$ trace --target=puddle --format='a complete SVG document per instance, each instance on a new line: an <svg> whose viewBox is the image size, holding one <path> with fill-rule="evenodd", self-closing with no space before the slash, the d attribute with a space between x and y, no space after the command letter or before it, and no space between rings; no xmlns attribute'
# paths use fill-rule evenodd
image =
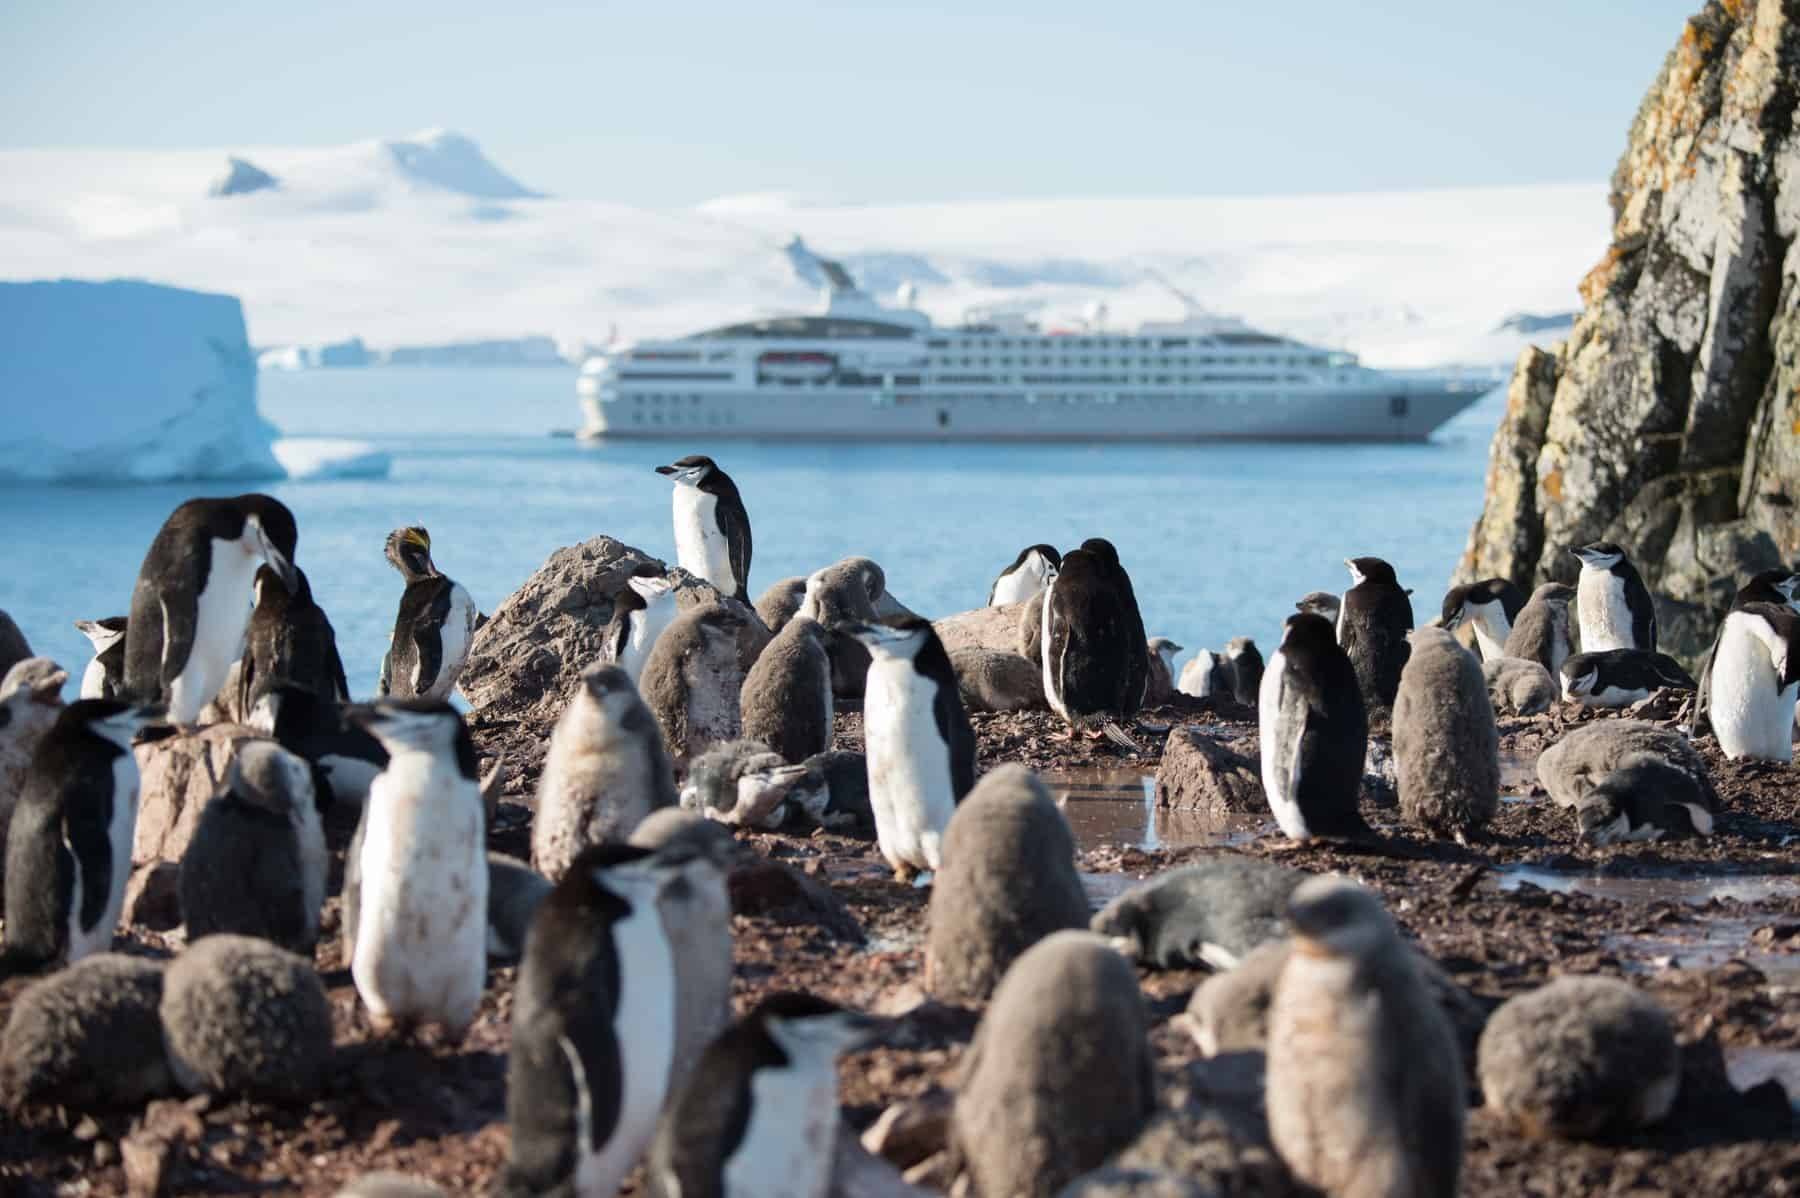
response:
<svg viewBox="0 0 1800 1198"><path fill-rule="evenodd" d="M1155 803L1155 777L1130 769L1093 768L1081 770L1048 771L1040 775L1067 818L1079 849L1088 850L1106 846L1132 847L1147 851L1205 845L1245 844L1260 835L1268 821L1255 817L1212 818L1203 813L1158 809Z"/></svg>
<svg viewBox="0 0 1800 1198"><path fill-rule="evenodd" d="M1500 788L1507 797L1524 798L1538 782L1536 766L1537 753L1526 754L1502 750L1499 755Z"/></svg>
<svg viewBox="0 0 1800 1198"><path fill-rule="evenodd" d="M1517 890L1522 883L1558 893L1582 893L1619 902L1642 903L1669 901L1700 904L1716 899L1754 902L1800 895L1800 875L1687 876L1624 876L1572 874L1529 865L1513 865L1498 869L1498 887L1503 891Z"/></svg>
<svg viewBox="0 0 1800 1198"><path fill-rule="evenodd" d="M1800 1051L1773 1049L1758 1047L1726 1047L1724 1051L1726 1073L1732 1085L1739 1090L1744 1090L1768 1080L1774 1080L1781 1084L1788 1094L1791 1106L1800 1107Z"/></svg>

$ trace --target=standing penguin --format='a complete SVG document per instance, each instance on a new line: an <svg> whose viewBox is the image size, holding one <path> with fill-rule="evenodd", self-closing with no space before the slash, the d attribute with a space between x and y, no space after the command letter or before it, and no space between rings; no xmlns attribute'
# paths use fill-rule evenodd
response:
<svg viewBox="0 0 1800 1198"><path fill-rule="evenodd" d="M1258 706L1262 778L1269 804L1284 834L1300 842L1319 835L1365 837L1371 832L1356 806L1367 747L1367 720L1356 672L1323 617L1300 612L1287 618L1282 641L1263 676Z"/></svg>
<svg viewBox="0 0 1800 1198"><path fill-rule="evenodd" d="M1536 589L1513 623L1512 630L1503 645L1503 655L1537 662L1554 677L1559 675L1563 663L1573 652L1569 605L1575 597L1575 588L1560 583L1546 583Z"/></svg>
<svg viewBox="0 0 1800 1198"><path fill-rule="evenodd" d="M672 583L665 576L653 572L631 576L616 599L612 617L603 635L603 652L605 659L619 666L636 686L655 642L679 613Z"/></svg>
<svg viewBox="0 0 1800 1198"><path fill-rule="evenodd" d="M747 618L722 604L709 604L682 612L656 642L643 669L638 688L662 731L666 747L678 770L714 745L741 737L740 695L747 672L738 653L739 633Z"/></svg>
<svg viewBox="0 0 1800 1198"><path fill-rule="evenodd" d="M1354 584L1343 596L1336 631L1337 639L1354 668L1367 714L1372 717L1390 711L1409 650L1407 635L1415 625L1408 593L1399 585L1393 567L1381 558L1362 557L1345 560Z"/></svg>
<svg viewBox="0 0 1800 1198"><path fill-rule="evenodd" d="M1495 660L1505 655L1505 646L1515 621L1525 606L1525 597L1510 580L1496 577L1451 588L1444 598L1441 616L1441 627L1453 631L1465 620L1471 624L1483 660Z"/></svg>
<svg viewBox="0 0 1800 1198"><path fill-rule="evenodd" d="M84 671L79 697L84 699L119 698L124 692L124 661L127 618L121 616L92 620L76 620L75 627L90 641L95 654Z"/></svg>
<svg viewBox="0 0 1800 1198"><path fill-rule="evenodd" d="M1577 604L1582 651L1588 653L1619 649L1637 649L1654 652L1657 647L1657 622L1652 596L1620 545L1602 540L1569 551L1582 562L1577 588Z"/></svg>
<svg viewBox="0 0 1800 1198"><path fill-rule="evenodd" d="M1450 835L1460 843L1483 830L1499 809L1499 734L1481 666L1444 628L1420 628L1411 633L1411 651L1393 709L1393 745L1400 810L1405 820L1435 835Z"/></svg>
<svg viewBox="0 0 1800 1198"><path fill-rule="evenodd" d="M248 628L239 675L238 712L247 717L261 697L281 681L308 689L327 700L343 703L349 700L348 687L334 632L326 613L315 603L306 574L296 567L292 591L281 585L274 571L265 566L258 570L254 583L255 605Z"/></svg>
<svg viewBox="0 0 1800 1198"><path fill-rule="evenodd" d="M1800 592L1800 576L1783 568L1759 572L1737 591L1728 615L1756 603L1766 603L1800 612L1800 602L1795 599L1796 592ZM1724 629L1722 622L1703 661L1691 734L1698 736L1710 733L1711 674Z"/></svg>
<svg viewBox="0 0 1800 1198"><path fill-rule="evenodd" d="M81 700L65 708L37 747L7 835L5 944L0 959L0 976L74 962L110 947L122 908L137 812L140 775L131 744L153 715L151 710L115 700Z"/></svg>
<svg viewBox="0 0 1800 1198"><path fill-rule="evenodd" d="M1133 750L1137 747L1118 722L1130 718L1141 699L1140 674L1147 676L1147 648L1134 642L1132 618L1114 582L1112 570L1101 556L1084 548L1067 553L1042 605L1041 658L1046 698L1053 710L1075 730L1088 730L1095 725L1119 746Z"/></svg>
<svg viewBox="0 0 1800 1198"><path fill-rule="evenodd" d="M465 588L439 572L432 558L429 532L420 525L393 530L386 541L385 556L406 581L388 650L383 659L378 688L378 696L443 701L454 691L476 630L485 622Z"/></svg>
<svg viewBox="0 0 1800 1198"><path fill-rule="evenodd" d="M1046 588L1061 566L1061 556L1055 548L1046 544L1037 544L1024 548L1010 565L999 574L990 588L988 606L997 606L1026 601Z"/></svg>
<svg viewBox="0 0 1800 1198"><path fill-rule="evenodd" d="M269 565L284 586L293 589L299 581L293 563L298 531L290 509L267 495L249 494L227 499L194 499L177 507L154 538L138 574L126 629L125 690L134 702L165 704L170 722L191 726L224 685L230 668L239 660L251 611L252 585L258 565Z"/></svg>
<svg viewBox="0 0 1800 1198"><path fill-rule="evenodd" d="M61 693L69 675L48 658L27 658L16 663L0 677L0 880L4 877L4 852L13 812L26 784L38 746L55 725L64 708Z"/></svg>
<svg viewBox="0 0 1800 1198"><path fill-rule="evenodd" d="M1174 658L1185 648L1169 638L1161 636L1149 639L1148 646L1149 677L1145 697L1145 704L1150 707L1168 703L1175 690Z"/></svg>
<svg viewBox="0 0 1800 1198"><path fill-rule="evenodd" d="M1228 662L1219 654L1203 649L1185 664L1181 674L1178 688L1181 693L1197 698L1216 697L1233 697L1233 676Z"/></svg>
<svg viewBox="0 0 1800 1198"><path fill-rule="evenodd" d="M656 472L670 478L675 485L673 496L674 532L679 566L712 584L722 593L749 604L747 586L752 556L751 527L743 501L733 480L707 456L686 456L669 465L656 467Z"/></svg>
<svg viewBox="0 0 1800 1198"><path fill-rule="evenodd" d="M485 980L488 870L485 853L485 814L473 745L460 714L441 701L382 701L353 709L350 717L376 737L389 754L388 767L372 782L354 843L345 863L343 927L353 943L350 959L352 977L378 1034L418 1023L435 1022L459 1039L474 1018Z"/></svg>
<svg viewBox="0 0 1800 1198"><path fill-rule="evenodd" d="M1239 704L1247 707L1256 705L1265 669L1265 662L1253 639L1248 637L1236 637L1227 642L1224 659L1230 668L1233 698Z"/></svg>
<svg viewBox="0 0 1800 1198"><path fill-rule="evenodd" d="M871 801L881 855L903 881L919 871L936 871L941 865L941 839L956 805L975 783L976 745L949 657L929 622L913 616L894 625L857 625L845 630L870 649L872 659L866 683L863 715Z"/></svg>
<svg viewBox="0 0 1800 1198"><path fill-rule="evenodd" d="M554 1193L590 1198L615 1194L650 1142L664 1101L675 1048L676 977L674 956L657 901L677 873L648 850L620 844L587 849L537 908L516 982L507 1081L507 1116L510 1129L509 1158L496 1190L504 1198L529 1198Z"/></svg>
<svg viewBox="0 0 1800 1198"><path fill-rule="evenodd" d="M1330 875L1311 878L1296 889L1287 910L1294 944L1277 982L1270 1009L1266 1077L1266 1103L1271 1141L1296 1178L1328 1195L1394 1198L1441 1198L1458 1193L1466 1108L1464 1069L1455 1032L1386 911L1372 893L1344 879Z"/></svg>
<svg viewBox="0 0 1800 1198"><path fill-rule="evenodd" d="M832 747L834 706L830 661L823 628L808 616L795 615L761 653L746 676L740 694L743 738L763 742L789 762L796 765Z"/></svg>
<svg viewBox="0 0 1800 1198"><path fill-rule="evenodd" d="M1800 694L1800 616L1784 604L1752 603L1726 614L1710 666L1707 711L1718 744L1726 756L1790 762L1796 696Z"/></svg>
<svg viewBox="0 0 1800 1198"><path fill-rule="evenodd" d="M841 1052L869 1036L872 1021L805 993L777 993L766 998L711 1045L688 1083L666 1109L650 1151L646 1178L652 1198L693 1198L701 1194L734 1198L823 1198L829 1192L839 1117L837 1059Z"/></svg>
<svg viewBox="0 0 1800 1198"><path fill-rule="evenodd" d="M1147 639L1144 625L1131 581L1120 560L1116 548L1104 538L1090 538L1081 543L1081 550L1095 554L1119 598L1128 622L1128 650L1130 654L1127 687L1128 708L1120 714L1128 722L1141 707L1148 685Z"/></svg>
<svg viewBox="0 0 1800 1198"><path fill-rule="evenodd" d="M579 686L555 728L537 792L537 806L532 828L532 865L552 881L559 880L582 850L602 843L623 842L649 813L677 802L673 774L657 722L620 667L597 664L583 672Z"/></svg>
<svg viewBox="0 0 1800 1198"><path fill-rule="evenodd" d="M256 936L310 957L317 939L329 859L308 763L271 741L252 741L242 746L231 760L225 788L206 802L181 861L178 890L182 915L190 942L214 933Z"/></svg>

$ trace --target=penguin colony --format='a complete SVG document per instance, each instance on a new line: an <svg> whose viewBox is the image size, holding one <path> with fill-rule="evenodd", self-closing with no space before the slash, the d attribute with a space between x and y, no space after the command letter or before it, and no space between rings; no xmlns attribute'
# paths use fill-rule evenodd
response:
<svg viewBox="0 0 1800 1198"><path fill-rule="evenodd" d="M1726 756L1789 762L1800 679L1800 575L1774 570L1747 582L1720 628L1700 684L1658 650L1654 603L1622 548L1604 541L1576 548L1578 585L1489 579L1451 589L1436 627L1415 629L1409 592L1382 558L1348 558L1349 590L1302 597L1268 660L1242 635L1177 667L1175 640L1147 635L1130 576L1111 541L1027 545L988 587L987 607L1009 609L999 643L947 651L935 625L899 605L875 562L856 557L772 584L750 608L751 526L739 487L712 459L693 455L656 469L673 483L674 572L643 564L620 582L598 650L561 710L537 779L529 864L487 851L488 810L468 726L450 704L484 618L466 590L438 570L423 526L395 529L384 553L405 582L375 701L352 703L331 624L296 561L300 529L285 505L263 494L189 501L171 513L145 556L126 616L76 622L95 648L73 704L61 705L66 676L0 617L0 825L6 906L0 977L34 973L0 1039L0 1101L122 1106L181 1091L308 1100L332 1068L332 1017L312 961L330 871L323 813L355 820L342 871L341 957L376 1037L434 1028L453 1045L473 1023L494 962L518 961L506 1066L507 1156L497 1193L611 1195L639 1165L648 1194L826 1195L840 1161L839 1057L881 1036L884 1022L805 993L774 993L732 1022L731 869L758 852L732 829L826 829L870 836L897 880L932 883L923 983L942 1000L988 1005L960 1069L942 1165L986 1194L1050 1193L1103 1165L1145 1125L1155 1104L1147 1009L1131 966L1214 970L1182 1018L1206 1054L1264 1048L1269 1141L1291 1176L1329 1195L1455 1193L1472 1054L1490 1107L1531 1136L1595 1137L1654 1125L1672 1110L1681 1073L1668 1016L1625 982L1570 977L1509 1001L1492 1019L1408 943L1374 894L1353 882L1237 855L1206 859L1150 880L1089 918L1068 821L1031 770L997 763L982 780L968 708L1048 711L1123 757L1166 729L1139 721L1143 708L1199 700L1256 708L1262 787L1274 825L1290 841L1379 839L1357 801L1372 746L1390 736L1403 824L1426 836L1476 843L1498 807L1497 710L1529 717L1557 703L1625 707L1664 689L1694 690ZM1678 730L1605 718L1578 727L1538 761L1541 780L1587 846L1713 835L1722 810L1702 760ZM192 828L177 887L190 947L171 966L115 955L139 800L138 746L190 732L221 697L264 738L242 742ZM834 717L842 700L860 704L865 756L835 750ZM403 1192L407 1181L373 1176L357 1192Z"/></svg>

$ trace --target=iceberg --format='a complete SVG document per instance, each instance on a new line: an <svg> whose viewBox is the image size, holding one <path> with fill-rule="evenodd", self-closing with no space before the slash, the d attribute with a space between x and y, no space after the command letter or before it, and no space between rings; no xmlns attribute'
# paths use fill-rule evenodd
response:
<svg viewBox="0 0 1800 1198"><path fill-rule="evenodd" d="M290 480L365 478L386 478L391 466L391 455L366 442L331 438L285 437L273 442L273 453Z"/></svg>
<svg viewBox="0 0 1800 1198"><path fill-rule="evenodd" d="M278 433L256 410L256 365L249 346L242 308L238 298L128 280L93 282L64 280L0 284L0 412L0 482L138 482L280 478L285 472L270 448Z"/></svg>

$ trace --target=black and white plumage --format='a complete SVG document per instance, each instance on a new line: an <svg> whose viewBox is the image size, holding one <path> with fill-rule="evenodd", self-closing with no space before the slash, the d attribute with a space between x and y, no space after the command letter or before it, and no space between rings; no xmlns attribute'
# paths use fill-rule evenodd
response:
<svg viewBox="0 0 1800 1198"><path fill-rule="evenodd" d="M1235 701L1243 706L1256 706L1266 663L1252 637L1236 637L1227 642L1224 656L1231 673L1232 694Z"/></svg>
<svg viewBox="0 0 1800 1198"><path fill-rule="evenodd" d="M621 668L635 686L657 639L678 614L673 584L652 566L646 566L626 580L626 587L616 597L612 618L603 634L603 658Z"/></svg>
<svg viewBox="0 0 1800 1198"><path fill-rule="evenodd" d="M940 868L942 836L955 807L975 784L976 744L949 657L929 622L914 616L892 625L851 625L844 630L870 649L871 661L866 682L863 715L870 793L880 851L892 869L902 877Z"/></svg>
<svg viewBox="0 0 1800 1198"><path fill-rule="evenodd" d="M676 1045L676 965L657 899L680 873L647 849L607 844L585 851L536 909L515 988L507 1082L507 1116L510 1129L509 1158L496 1192L509 1198L534 1198L543 1194L613 1195L649 1145L663 1106Z"/></svg>
<svg viewBox="0 0 1800 1198"><path fill-rule="evenodd" d="M1575 814L1581 840L1599 846L1631 841L1671 839L1711 835L1717 812L1712 788L1700 784L1693 775L1657 753L1639 752L1624 757L1613 771L1575 802Z"/></svg>
<svg viewBox="0 0 1800 1198"><path fill-rule="evenodd" d="M1471 625L1483 662L1505 656L1505 646L1516 620L1526 605L1526 596L1508 579L1496 577L1451 588L1446 594L1442 605L1441 626L1453 631L1466 621Z"/></svg>
<svg viewBox="0 0 1800 1198"><path fill-rule="evenodd" d="M1397 694L1400 677L1410 652L1407 635L1413 628L1413 613L1407 591L1399 585L1392 565L1373 556L1345 560L1354 585L1343 596L1336 628L1337 639L1354 668L1368 716L1389 712Z"/></svg>
<svg viewBox="0 0 1800 1198"><path fill-rule="evenodd" d="M191 726L224 685L230 670L240 659L251 611L253 581L258 567L267 564L290 589L298 583L293 563L298 530L289 508L267 495L249 494L227 499L194 499L175 508L153 540L138 574L126 629L124 689L133 702L165 705L170 722Z"/></svg>
<svg viewBox="0 0 1800 1198"><path fill-rule="evenodd" d="M1698 684L1674 659L1664 654L1639 649L1613 649L1599 652L1585 652L1571 656L1563 664L1560 677L1563 698L1588 706L1618 708L1643 700L1659 689L1696 690ZM1790 701L1787 719L1792 722L1793 705Z"/></svg>
<svg viewBox="0 0 1800 1198"><path fill-rule="evenodd" d="M1127 684L1128 707L1120 714L1127 721L1141 708L1148 685L1147 635L1129 575L1122 565L1116 549L1110 541L1102 538L1090 538L1082 542L1080 549L1096 557L1118 596L1128 622L1128 648L1130 669Z"/></svg>
<svg viewBox="0 0 1800 1198"><path fill-rule="evenodd" d="M1513 622L1512 629L1503 646L1503 656L1537 662L1554 677L1559 674L1563 663L1574 650L1570 606L1576 595L1575 588L1559 583L1546 583L1537 587Z"/></svg>
<svg viewBox="0 0 1800 1198"><path fill-rule="evenodd" d="M1752 602L1727 613L1706 672L1705 715L1726 757L1792 761L1792 739L1796 700L1800 693L1800 617L1786 604Z"/></svg>
<svg viewBox="0 0 1800 1198"><path fill-rule="evenodd" d="M1221 654L1203 649L1185 663L1180 675L1178 691L1196 698L1218 697L1234 697L1234 680L1230 665Z"/></svg>
<svg viewBox="0 0 1800 1198"><path fill-rule="evenodd" d="M1099 554L1080 548L1068 553L1043 602L1040 646L1046 701L1072 728L1084 731L1098 726L1125 747L1132 744L1119 724L1137 712L1147 671L1147 650L1140 634L1141 620L1134 625L1134 611L1116 586L1112 568Z"/></svg>
<svg viewBox="0 0 1800 1198"><path fill-rule="evenodd" d="M1272 811L1284 834L1301 842L1317 836L1366 837L1371 833L1357 806L1367 742L1367 718L1356 673L1325 619L1309 612L1287 617L1281 644L1269 662L1262 681L1258 709L1263 786Z"/></svg>
<svg viewBox="0 0 1800 1198"><path fill-rule="evenodd" d="M337 803L362 805L372 783L388 764L388 754L378 739L346 718L347 707L299 686L279 682L264 693L246 716L246 723L308 762L312 769L316 799L322 811Z"/></svg>
<svg viewBox="0 0 1800 1198"><path fill-rule="evenodd" d="M1149 676L1144 703L1150 707L1168 702L1175 690L1174 658L1185 649L1169 637L1158 636L1148 640Z"/></svg>
<svg viewBox="0 0 1800 1198"><path fill-rule="evenodd" d="M747 588L753 549L750 520L735 483L709 456L691 455L655 469L674 483L673 502L674 532L679 566L709 582L721 592L749 604Z"/></svg>
<svg viewBox="0 0 1800 1198"><path fill-rule="evenodd" d="M12 816L28 778L37 748L53 727L64 708L61 693L69 675L50 659L29 657L15 663L0 679L0 885L4 876L4 852Z"/></svg>
<svg viewBox="0 0 1800 1198"><path fill-rule="evenodd" d="M1342 600L1339 595L1322 591L1315 591L1307 594L1294 604L1296 611L1320 615L1335 627L1340 613Z"/></svg>
<svg viewBox="0 0 1800 1198"><path fill-rule="evenodd" d="M349 701L348 686L333 627L322 608L314 600L306 574L296 567L292 591L282 585L273 570L266 566L258 570L254 584L255 604L246 634L246 644L239 671L238 713L248 716L261 696L283 681L302 687L339 704Z"/></svg>
<svg viewBox="0 0 1800 1198"><path fill-rule="evenodd" d="M91 643L95 654L84 671L79 697L84 699L119 698L124 692L125 635L128 617L119 616L93 620L76 620L74 625Z"/></svg>
<svg viewBox="0 0 1800 1198"><path fill-rule="evenodd" d="M1652 595L1622 548L1614 542L1598 541L1569 551L1582 562L1577 588L1577 611L1582 651L1590 653L1619 649L1635 649L1652 652L1657 649L1657 622Z"/></svg>
<svg viewBox="0 0 1800 1198"><path fill-rule="evenodd" d="M10 825L7 843L5 943L0 975L74 962L110 947L122 908L136 818L140 776L131 744L156 713L116 700L81 700L65 708L38 746Z"/></svg>
<svg viewBox="0 0 1800 1198"><path fill-rule="evenodd" d="M1800 601L1794 597L1800 592L1800 575L1781 568L1759 572L1738 589L1728 614L1745 609L1752 604L1763 603L1800 612ZM1694 736L1712 732L1710 716L1712 688L1711 673L1725 629L1726 621L1722 621L1703 661L1692 730Z"/></svg>
<svg viewBox="0 0 1800 1198"><path fill-rule="evenodd" d="M650 1152L646 1177L652 1198L823 1198L829 1192L835 1140L840 1122L836 1065L839 1054L869 1036L872 1021L827 1001L804 994L778 993L765 999L709 1046L689 1081L664 1114Z"/></svg>
<svg viewBox="0 0 1800 1198"><path fill-rule="evenodd" d="M1016 558L996 578L990 589L987 606L995 606L1026 601L1047 587L1061 566L1061 555L1054 547L1046 544L1035 544L1022 549Z"/></svg>
<svg viewBox="0 0 1800 1198"><path fill-rule="evenodd" d="M465 588L440 572L432 559L430 533L420 525L394 530L386 541L385 556L405 580L389 648L383 659L378 686L378 696L442 701L448 698L457 684L475 633L485 621Z"/></svg>
<svg viewBox="0 0 1800 1198"><path fill-rule="evenodd" d="M488 873L485 842L485 811L473 745L460 714L444 703L413 700L378 702L350 709L350 717L377 738L389 755L388 765L372 782L345 865L343 930L352 977L378 1034L423 1023L436 1023L458 1038L474 1019L485 980Z"/></svg>

